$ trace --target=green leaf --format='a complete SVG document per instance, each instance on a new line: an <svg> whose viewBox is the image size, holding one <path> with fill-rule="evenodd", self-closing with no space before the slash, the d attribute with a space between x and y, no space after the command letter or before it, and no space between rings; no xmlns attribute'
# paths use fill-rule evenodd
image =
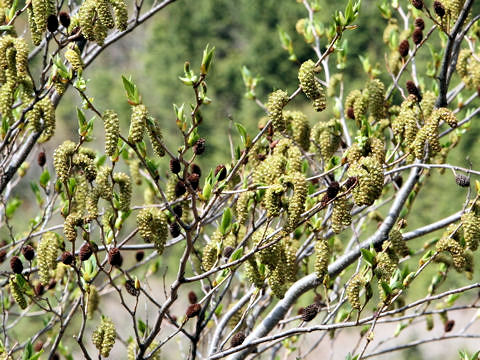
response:
<svg viewBox="0 0 480 360"><path fill-rule="evenodd" d="M84 127L86 125L87 121L85 116L83 112L80 108L77 107L76 109L78 122L80 128Z"/></svg>
<svg viewBox="0 0 480 360"><path fill-rule="evenodd" d="M29 340L26 345L22 356L22 360L29 360L33 354L33 347L31 341Z"/></svg>
<svg viewBox="0 0 480 360"><path fill-rule="evenodd" d="M44 188L46 188L47 185L51 177L50 178L50 174L48 170L44 170L42 174L40 176L39 181L40 185Z"/></svg>
<svg viewBox="0 0 480 360"><path fill-rule="evenodd" d="M126 77L122 75L122 81L126 92L127 98L132 105L136 105L140 103L140 98L137 86L132 82L131 78L127 79Z"/></svg>
<svg viewBox="0 0 480 360"><path fill-rule="evenodd" d="M370 266L374 266L375 262L375 256L370 250L366 249L360 249L361 252L364 259Z"/></svg>
<svg viewBox="0 0 480 360"><path fill-rule="evenodd" d="M219 230L222 234L222 235L226 235L230 230L231 223L232 217L231 209L229 208L227 208L223 213Z"/></svg>
<svg viewBox="0 0 480 360"><path fill-rule="evenodd" d="M203 54L201 66L201 74L205 76L208 72L212 63L215 50L215 47L209 49L209 45L208 43L203 52Z"/></svg>
<svg viewBox="0 0 480 360"><path fill-rule="evenodd" d="M138 324L138 328L142 335L142 336L144 335L147 328L146 324L140 319L138 319L137 324Z"/></svg>
<svg viewBox="0 0 480 360"><path fill-rule="evenodd" d="M230 257L230 261L232 262L237 260L240 259L243 254L243 248L240 248L235 251L234 252Z"/></svg>
<svg viewBox="0 0 480 360"><path fill-rule="evenodd" d="M21 200L17 198L14 198L8 202L6 206L5 213L5 214L7 218L11 218L15 212L22 203L22 201Z"/></svg>
<svg viewBox="0 0 480 360"><path fill-rule="evenodd" d="M246 148L247 145L248 137L247 132L245 128L242 124L238 123L235 123L235 125L239 133L243 143Z"/></svg>

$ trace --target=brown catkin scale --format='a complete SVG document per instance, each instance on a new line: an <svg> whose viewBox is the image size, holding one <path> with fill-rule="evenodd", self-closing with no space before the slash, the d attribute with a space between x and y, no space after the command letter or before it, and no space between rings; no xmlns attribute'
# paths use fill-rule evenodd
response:
<svg viewBox="0 0 480 360"><path fill-rule="evenodd" d="M246 337L245 333L241 331L232 336L231 341L230 340L231 347L236 347L241 345L244 341Z"/></svg>
<svg viewBox="0 0 480 360"><path fill-rule="evenodd" d="M66 265L71 265L73 263L74 259L74 257L72 253L68 251L67 251L63 253L62 252L61 258L61 262Z"/></svg>
<svg viewBox="0 0 480 360"><path fill-rule="evenodd" d="M318 313L318 305L316 304L312 304L307 306L302 310L301 317L303 321L308 322L314 319Z"/></svg>
<svg viewBox="0 0 480 360"><path fill-rule="evenodd" d="M111 266L121 267L123 262L123 258L118 248L113 248L109 250L108 255L108 261Z"/></svg>
<svg viewBox="0 0 480 360"><path fill-rule="evenodd" d="M12 271L17 274L21 274L23 270L23 266L22 262L18 256L13 256L10 261L10 266Z"/></svg>
<svg viewBox="0 0 480 360"><path fill-rule="evenodd" d="M425 23L423 19L421 18L416 18L414 22L414 26L419 29L424 30L425 27Z"/></svg>
<svg viewBox="0 0 480 360"><path fill-rule="evenodd" d="M234 247L230 246L226 246L224 249L223 255L226 259L230 258L230 257L233 253L235 249Z"/></svg>
<svg viewBox="0 0 480 360"><path fill-rule="evenodd" d="M288 95L285 91L281 90L277 90L269 95L267 105L266 105L270 120L272 121L272 124L275 131L281 131L285 130L285 120L283 116L283 107L287 104L289 100Z"/></svg>
<svg viewBox="0 0 480 360"><path fill-rule="evenodd" d="M131 296L138 297L140 293L140 290L135 287L135 281L130 279L125 282L125 288L126 290Z"/></svg>
<svg viewBox="0 0 480 360"><path fill-rule="evenodd" d="M313 106L315 110L319 112L325 110L326 106L325 90L321 84L316 81L315 76L315 64L312 60L304 61L299 70L298 77L302 90L307 97L308 98L313 101Z"/></svg>
<svg viewBox="0 0 480 360"><path fill-rule="evenodd" d="M33 260L34 256L35 256L35 252L34 248L30 245L27 245L22 248L22 253L26 260L29 261Z"/></svg>
<svg viewBox="0 0 480 360"><path fill-rule="evenodd" d="M423 38L423 33L421 29L416 27L412 34L412 41L413 41L415 45L419 45L422 42Z"/></svg>
<svg viewBox="0 0 480 360"><path fill-rule="evenodd" d="M469 187L470 185L470 178L462 174L460 174L455 176L455 180L456 184L460 186L461 187Z"/></svg>
<svg viewBox="0 0 480 360"><path fill-rule="evenodd" d="M188 294L188 299L190 303L190 304L194 304L198 302L197 296L194 291L190 291Z"/></svg>
<svg viewBox="0 0 480 360"><path fill-rule="evenodd" d="M201 311L201 305L197 303L189 305L186 311L186 317L189 319L195 317L199 315Z"/></svg>
<svg viewBox="0 0 480 360"><path fill-rule="evenodd" d="M205 152L206 146L206 140L203 138L199 138L193 147L193 151L195 155L201 155Z"/></svg>
<svg viewBox="0 0 480 360"><path fill-rule="evenodd" d="M176 158L172 159L171 159L169 164L170 168L170 171L174 174L178 174L181 170L181 165L180 161Z"/></svg>
<svg viewBox="0 0 480 360"><path fill-rule="evenodd" d="M81 261L85 261L88 260L93 253L93 248L91 244L90 243L86 243L80 247L79 252L79 257Z"/></svg>
<svg viewBox="0 0 480 360"><path fill-rule="evenodd" d="M434 1L433 6L434 11L436 15L437 15L441 18L443 18L445 14L445 9L443 5L440 1Z"/></svg>
<svg viewBox="0 0 480 360"><path fill-rule="evenodd" d="M412 4L416 9L421 10L423 9L423 0L411 0Z"/></svg>
<svg viewBox="0 0 480 360"><path fill-rule="evenodd" d="M403 57L407 57L409 52L409 44L408 40L403 40L399 45L398 50L399 54Z"/></svg>

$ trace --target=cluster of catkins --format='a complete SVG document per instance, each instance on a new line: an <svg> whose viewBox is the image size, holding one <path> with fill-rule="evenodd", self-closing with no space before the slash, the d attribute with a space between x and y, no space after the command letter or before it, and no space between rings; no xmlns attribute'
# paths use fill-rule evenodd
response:
<svg viewBox="0 0 480 360"><path fill-rule="evenodd" d="M155 246L159 254L162 254L163 252L168 235L168 229L167 218L164 212L156 208L144 208L138 212L136 220L140 236L142 237L144 241L155 244Z"/></svg>
<svg viewBox="0 0 480 360"><path fill-rule="evenodd" d="M462 79L467 88L471 88L476 89L480 87L480 65L479 54L474 55L470 49L464 49L459 52L456 68L458 74Z"/></svg>
<svg viewBox="0 0 480 360"><path fill-rule="evenodd" d="M436 248L440 253L437 260L444 263L448 266L453 265L457 271L466 273L467 277L471 278L473 271L473 251L478 249L480 238L480 203L477 201L469 206L467 210L462 216L460 222L452 224L448 227L436 244Z"/></svg>
<svg viewBox="0 0 480 360"><path fill-rule="evenodd" d="M110 352L114 345L116 337L116 332L115 327L111 319L102 316L101 322L94 332L92 334L92 341L98 350L100 354L104 357L109 357Z"/></svg>

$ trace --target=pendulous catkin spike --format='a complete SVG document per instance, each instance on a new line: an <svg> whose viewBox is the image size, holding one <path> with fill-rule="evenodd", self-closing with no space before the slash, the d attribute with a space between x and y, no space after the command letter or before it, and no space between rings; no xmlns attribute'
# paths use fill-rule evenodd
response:
<svg viewBox="0 0 480 360"><path fill-rule="evenodd" d="M115 154L117 147L120 129L119 131L119 120L118 115L115 111L111 110L106 110L102 117L104 122L105 132L105 152L107 156L112 156Z"/></svg>
<svg viewBox="0 0 480 360"><path fill-rule="evenodd" d="M163 137L158 121L153 120L151 121L147 121L147 132L154 152L157 156L162 157L165 155L165 151L164 147L162 143L163 139Z"/></svg>
<svg viewBox="0 0 480 360"><path fill-rule="evenodd" d="M285 274L286 270L284 261L280 261L273 269L269 269L268 279L268 283L274 295L280 299L284 297L287 287L286 288Z"/></svg>
<svg viewBox="0 0 480 360"><path fill-rule="evenodd" d="M411 253L407 246L404 238L400 231L396 230L392 230L389 235L389 241L391 242L392 246L393 249L398 256L403 257L407 256Z"/></svg>
<svg viewBox="0 0 480 360"><path fill-rule="evenodd" d="M305 150L308 150L310 143L310 126L307 119L306 115L299 111L285 111L284 114L285 119L290 128L291 128L293 140L298 144Z"/></svg>
<svg viewBox="0 0 480 360"><path fill-rule="evenodd" d="M331 252L328 243L327 239L322 238L324 237L320 237L316 240L315 247L315 261L314 265L315 271L317 278L322 279L328 274L328 266L330 259L330 254Z"/></svg>
<svg viewBox="0 0 480 360"><path fill-rule="evenodd" d="M444 251L450 253L452 257L454 266L456 270L460 272L465 269L466 261L464 255L464 250L460 244L453 238L447 235L442 237L437 243L436 246L437 251Z"/></svg>
<svg viewBox="0 0 480 360"><path fill-rule="evenodd" d="M245 275L249 281L253 284L258 288L262 288L265 280L259 270L256 262L254 258L249 258L245 263Z"/></svg>
<svg viewBox="0 0 480 360"><path fill-rule="evenodd" d="M305 208L305 200L307 195L308 187L305 175L299 172L292 172L286 177L285 182L287 184L291 184L293 187L293 196L289 199L288 210L288 216L287 223L285 226L285 231L290 232L294 230L298 224L301 218L301 214L302 214Z"/></svg>
<svg viewBox="0 0 480 360"><path fill-rule="evenodd" d="M358 206L365 205L371 205L381 194L384 182L384 176L382 166L378 160L372 157L362 157L348 169L347 175L351 177L355 176L358 180L358 184L353 191L353 197L355 202Z"/></svg>
<svg viewBox="0 0 480 360"><path fill-rule="evenodd" d="M265 208L267 209L267 217L275 217L279 215L282 208L282 196L285 190L281 184L274 184L269 187L266 191L264 200L265 204Z"/></svg>
<svg viewBox="0 0 480 360"><path fill-rule="evenodd" d="M461 218L461 222L463 230L465 242L467 247L473 251L477 249L480 239L480 217L477 216L474 211L470 211L463 214Z"/></svg>
<svg viewBox="0 0 480 360"><path fill-rule="evenodd" d="M105 0L97 0L96 3L96 10L98 17L98 18L102 24L104 26L109 29L110 29L114 28L115 24L110 8L110 4L109 1Z"/></svg>
<svg viewBox="0 0 480 360"><path fill-rule="evenodd" d="M349 302L353 309L359 310L361 309L360 294L360 290L364 287L366 283L366 279L360 274L356 274L350 281L347 286L346 291L346 295Z"/></svg>
<svg viewBox="0 0 480 360"><path fill-rule="evenodd" d="M385 116L384 98L385 96L385 86L381 81L377 79L372 79L374 80L369 81L366 88L368 95L368 104L369 110L371 114L374 118L378 120Z"/></svg>
<svg viewBox="0 0 480 360"><path fill-rule="evenodd" d="M119 210L126 212L130 210L130 206L132 191L132 186L130 177L126 173L118 172L113 175L114 182L118 184L120 189L119 194Z"/></svg>
<svg viewBox="0 0 480 360"><path fill-rule="evenodd" d="M271 119L274 130L281 131L285 130L285 120L283 116L283 107L287 104L289 100L288 95L285 91L281 90L277 90L269 95L268 101L266 106L269 114L269 118Z"/></svg>
<svg viewBox="0 0 480 360"><path fill-rule="evenodd" d="M351 215L351 211L353 204L345 197L340 197L335 200L331 220L332 218L332 230L337 234L343 231L343 229L351 224L352 219Z"/></svg>
<svg viewBox="0 0 480 360"><path fill-rule="evenodd" d="M116 332L115 327L111 319L106 317L102 317L101 322L97 328L92 335L92 341L93 343L99 351L100 354L105 357L109 356L110 352L114 345L116 337Z"/></svg>
<svg viewBox="0 0 480 360"><path fill-rule="evenodd" d="M74 70L78 72L82 71L84 65L81 56L80 51L77 45L75 44L71 44L66 51L64 55L66 60L70 63L73 69Z"/></svg>
<svg viewBox="0 0 480 360"><path fill-rule="evenodd" d="M135 143L142 141L144 134L146 123L146 121L148 114L146 107L142 104L139 104L132 107L132 110L130 128L128 138L129 141Z"/></svg>
<svg viewBox="0 0 480 360"><path fill-rule="evenodd" d="M315 110L319 112L325 110L326 106L325 90L321 84L316 81L315 76L315 63L311 60L307 60L301 65L299 70L298 77L302 90L307 97L308 98L313 101L313 105Z"/></svg>
<svg viewBox="0 0 480 360"><path fill-rule="evenodd" d="M97 186L96 190L98 191L98 195L102 198L108 200L112 198L113 194L113 185L110 183L109 178L112 172L112 168L107 166L103 166L98 170L96 179L95 179Z"/></svg>
<svg viewBox="0 0 480 360"><path fill-rule="evenodd" d="M85 0L81 5L78 12L78 20L83 36L88 40L95 41L94 24L94 19L96 15L96 6L94 0ZM71 28L74 22L70 26Z"/></svg>
<svg viewBox="0 0 480 360"><path fill-rule="evenodd" d="M212 269L216 262L218 258L218 251L217 244L213 239L204 247L202 257L202 266L205 271L208 271Z"/></svg>
<svg viewBox="0 0 480 360"><path fill-rule="evenodd" d="M70 175L69 171L71 166L71 158L76 148L76 144L69 140L64 141L54 152L54 167L58 177L62 182L66 181Z"/></svg>
<svg viewBox="0 0 480 360"><path fill-rule="evenodd" d="M245 191L240 194L237 200L236 207L235 206L236 211L237 221L240 224L245 224L246 221L248 216L248 204L251 196L251 192L249 191Z"/></svg>
<svg viewBox="0 0 480 360"><path fill-rule="evenodd" d="M12 296L21 309L25 309L27 306L27 302L21 288L20 287L16 280L16 276L10 276L9 281L10 290L12 295Z"/></svg>
<svg viewBox="0 0 480 360"><path fill-rule="evenodd" d="M50 279L50 270L54 270L56 268L57 262L56 260L59 247L58 248L57 235L52 232L46 232L42 237L38 245L37 250L37 258L39 270L39 274L41 283L45 285L49 283Z"/></svg>
<svg viewBox="0 0 480 360"><path fill-rule="evenodd" d="M87 318L89 319L93 319L93 316L95 312L98 308L100 300L100 296L99 296L97 288L93 285L91 285L90 284L88 293L87 310Z"/></svg>
<svg viewBox="0 0 480 360"><path fill-rule="evenodd" d="M163 212L155 208L146 208L141 210L137 215L136 221L140 236L147 242L153 242L155 245L158 253L162 255L164 248L168 235L168 226L166 216Z"/></svg>
<svg viewBox="0 0 480 360"><path fill-rule="evenodd" d="M83 224L83 220L81 216L77 213L70 213L65 220L64 225L64 232L65 238L69 241L73 242L76 240L77 234L76 227L84 225Z"/></svg>
<svg viewBox="0 0 480 360"><path fill-rule="evenodd" d="M115 20L115 25L117 29L121 31L125 31L127 29L128 19L128 14L127 7L126 3L122 0L110 0L110 2L114 10Z"/></svg>

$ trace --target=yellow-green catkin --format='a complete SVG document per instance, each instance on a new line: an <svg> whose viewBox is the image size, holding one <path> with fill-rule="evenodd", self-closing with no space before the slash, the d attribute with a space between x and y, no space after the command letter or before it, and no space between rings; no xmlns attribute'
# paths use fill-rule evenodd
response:
<svg viewBox="0 0 480 360"><path fill-rule="evenodd" d="M366 88L368 93L368 105L370 113L376 120L378 120L385 116L385 108L384 104L385 90L385 86L379 79L374 79L369 81Z"/></svg>
<svg viewBox="0 0 480 360"><path fill-rule="evenodd" d="M97 288L93 285L90 285L89 288L88 292L87 309L87 317L88 319L92 319L95 312L98 308L100 300L100 296L99 296Z"/></svg>
<svg viewBox="0 0 480 360"><path fill-rule="evenodd" d="M275 217L279 215L282 209L282 196L285 191L284 187L280 184L271 185L266 191L264 200L265 206L267 210L267 217Z"/></svg>
<svg viewBox="0 0 480 360"><path fill-rule="evenodd" d="M262 288L264 283L265 278L264 277L260 272L257 263L254 258L249 258L245 263L245 275L249 281L253 284L258 288Z"/></svg>
<svg viewBox="0 0 480 360"><path fill-rule="evenodd" d="M453 128L457 127L457 119L455 115L450 109L442 107L443 108L438 108L433 111L431 115L431 119L435 117L439 119L435 121L439 123L442 121L446 123L451 127Z"/></svg>
<svg viewBox="0 0 480 360"><path fill-rule="evenodd" d="M99 215L98 207L98 203L100 196L99 192L97 188L96 188L91 191L88 194L86 198L86 202L85 206L86 212L84 219L85 222L90 222L96 219Z"/></svg>
<svg viewBox="0 0 480 360"><path fill-rule="evenodd" d="M369 100L368 94L366 91L362 91L360 96L356 97L354 102L353 107L355 119L358 121L363 117L366 116L368 108Z"/></svg>
<svg viewBox="0 0 480 360"><path fill-rule="evenodd" d="M240 194L237 200L236 207L235 206L236 211L237 221L240 224L245 224L246 221L248 216L248 206L251 195L251 191L245 191Z"/></svg>
<svg viewBox="0 0 480 360"><path fill-rule="evenodd" d="M119 210L127 213L130 209L130 205L132 192L132 186L130 177L126 173L118 172L113 175L113 181L119 185Z"/></svg>
<svg viewBox="0 0 480 360"><path fill-rule="evenodd" d="M154 243L158 253L161 255L163 252L164 248L168 235L168 228L166 215L161 211L155 208L146 208L141 210L137 215L136 221L140 236L147 242L152 242Z"/></svg>
<svg viewBox="0 0 480 360"><path fill-rule="evenodd" d="M212 240L203 248L202 259L202 266L205 271L207 271L211 270L217 261L218 257L218 247L216 242Z"/></svg>
<svg viewBox="0 0 480 360"><path fill-rule="evenodd" d="M41 136L39 139L40 143L48 141L54 134L56 125L55 109L53 104L51 101L50 97L46 96L41 100L34 105L34 110L39 112L40 116L43 120L44 128Z"/></svg>
<svg viewBox="0 0 480 360"><path fill-rule="evenodd" d="M437 242L436 247L437 251L444 251L449 253L452 257L454 266L456 270L460 272L465 269L466 261L464 255L464 249L456 240L449 236L444 236Z"/></svg>
<svg viewBox="0 0 480 360"><path fill-rule="evenodd" d="M353 197L354 201L358 206L365 205L372 205L374 201L380 197L383 188L384 180L384 176L381 163L376 159L370 156L368 157L363 157L353 164L352 164L348 170L348 176L356 176L359 184L353 189Z"/></svg>
<svg viewBox="0 0 480 360"><path fill-rule="evenodd" d="M392 19L389 19L388 23L384 30L383 35L383 42L388 45L392 42L392 38L394 35L399 33L399 27L396 19L394 18L390 18Z"/></svg>
<svg viewBox="0 0 480 360"><path fill-rule="evenodd" d="M127 350L127 359L130 360L135 360L139 350L135 340L133 339L129 341L129 342ZM160 356L161 352L159 348L155 353L150 356L149 359L154 360L161 360ZM148 348L146 353L150 353L151 352L158 346L158 343L154 342L152 342Z"/></svg>
<svg viewBox="0 0 480 360"><path fill-rule="evenodd" d="M293 145L288 148L287 153L287 173L296 172L301 172L302 170L302 163L303 165L302 158L302 153L299 147L295 145Z"/></svg>
<svg viewBox="0 0 480 360"><path fill-rule="evenodd" d="M320 83L316 81L315 76L315 64L312 60L308 60L302 64L299 70L298 77L302 90L307 97L308 98L313 101L313 106L315 110L319 112L325 110L326 104L325 91L323 87Z"/></svg>
<svg viewBox="0 0 480 360"><path fill-rule="evenodd" d="M136 185L141 185L142 183L142 177L140 171L140 160L136 159L130 159L128 162L130 174L133 180Z"/></svg>
<svg viewBox="0 0 480 360"><path fill-rule="evenodd" d="M116 332L115 327L111 319L106 317L102 317L101 322L97 328L92 335L92 341L103 357L109 357L110 352L114 345L116 337Z"/></svg>
<svg viewBox="0 0 480 360"><path fill-rule="evenodd" d="M20 287L16 280L16 276L10 276L9 281L10 290L12 295L12 296L21 309L25 309L27 306L27 302L21 288Z"/></svg>
<svg viewBox="0 0 480 360"><path fill-rule="evenodd" d="M285 264L282 260L273 268L268 268L269 271L268 276L268 283L274 295L280 299L284 297L287 287L286 288L285 269Z"/></svg>
<svg viewBox="0 0 480 360"><path fill-rule="evenodd" d="M280 242L275 242L275 243L263 249L257 253L257 257L262 264L267 265L273 268L277 265L281 255L282 246ZM260 228L254 233L252 237L252 241L253 245L261 247L265 245L273 240L273 238L266 240L273 230L269 229L268 230L265 226Z"/></svg>
<svg viewBox="0 0 480 360"><path fill-rule="evenodd" d="M83 224L83 220L81 216L77 213L70 213L65 220L64 225L64 229L63 229L65 237L68 241L74 242L76 240L77 234L76 227L84 225Z"/></svg>
<svg viewBox="0 0 480 360"><path fill-rule="evenodd" d="M132 107L132 110L130 128L128 138L129 141L135 143L142 141L146 125L146 121L148 114L147 108L143 104L139 104Z"/></svg>
<svg viewBox="0 0 480 360"><path fill-rule="evenodd" d="M346 288L346 293L347 299L353 309L360 310L361 308L360 294L360 290L366 285L366 280L361 274L357 274L352 277Z"/></svg>
<svg viewBox="0 0 480 360"><path fill-rule="evenodd" d="M425 91L423 94L420 104L423 114L424 118L429 118L432 113L434 109L437 96L436 96L434 92L430 91Z"/></svg>
<svg viewBox="0 0 480 360"><path fill-rule="evenodd" d="M316 240L315 247L315 260L314 267L317 278L322 279L328 274L328 266L330 259L331 252L330 248L328 244L328 240L323 238L324 237L320 237Z"/></svg>
<svg viewBox="0 0 480 360"><path fill-rule="evenodd" d="M286 279L291 282L296 281L296 276L298 268L297 261L296 263L297 257L297 252L299 249L299 241L296 239L292 239L288 237L283 238L284 246L285 261L286 273Z"/></svg>
<svg viewBox="0 0 480 360"><path fill-rule="evenodd" d="M272 184L282 176L285 172L286 167L287 163L287 158L279 153L270 155L254 169L253 175L253 179L255 183L260 184Z"/></svg>
<svg viewBox="0 0 480 360"><path fill-rule="evenodd" d="M34 13L32 5L30 3L30 5L27 9L27 15L29 27L31 34L32 41L36 47L37 46L41 44L42 39L42 35L43 33L37 26L34 19Z"/></svg>
<svg viewBox="0 0 480 360"><path fill-rule="evenodd" d="M98 20L100 20L101 24L107 28L110 29L114 28L115 24L113 16L110 9L110 4L108 0L97 0L96 3L96 11L98 16Z"/></svg>
<svg viewBox="0 0 480 360"><path fill-rule="evenodd" d="M81 56L80 51L77 45L75 44L69 46L64 55L66 60L71 64L73 70L77 71L78 72L82 71L84 65Z"/></svg>
<svg viewBox="0 0 480 360"><path fill-rule="evenodd" d="M106 38L108 34L108 27L104 26L102 22L98 21L96 21L93 29L94 33L95 40L98 45L103 46Z"/></svg>
<svg viewBox="0 0 480 360"><path fill-rule="evenodd" d="M285 226L285 231L290 232L294 230L298 224L301 218L301 214L302 214L305 208L305 202L307 194L308 188L307 182L305 177L303 173L297 172L291 172L287 177L284 182L293 186L293 196L289 199L288 204L288 216L287 223Z"/></svg>
<svg viewBox="0 0 480 360"><path fill-rule="evenodd" d="M50 271L55 269L57 264L57 256L59 245L58 247L57 237L55 233L51 232L46 232L42 237L38 245L37 250L37 257L39 272L40 281L44 285L48 284L50 280Z"/></svg>
<svg viewBox="0 0 480 360"><path fill-rule="evenodd" d="M326 160L330 159L334 154L340 144L341 139L340 137L340 133L338 129L338 122L336 119L332 119L325 124L322 131L317 139L315 139L320 148L320 153L323 159Z"/></svg>
<svg viewBox="0 0 480 360"><path fill-rule="evenodd" d="M95 22L94 19L96 15L96 5L94 0L85 0L80 7L78 13L78 18L79 24L82 30L82 34L84 35L86 39L91 41L95 41L95 37L94 26Z"/></svg>
<svg viewBox="0 0 480 360"><path fill-rule="evenodd" d="M88 155L79 151L79 153L74 154L72 158L72 164L76 167L82 170L83 173L88 181L91 182L95 180L97 175L97 170L95 164L94 159Z"/></svg>
<svg viewBox="0 0 480 360"><path fill-rule="evenodd" d="M113 195L113 186L109 179L112 172L112 168L107 166L103 166L98 170L96 179L95 179L97 187L96 188L100 197L107 200L111 199Z"/></svg>
<svg viewBox="0 0 480 360"><path fill-rule="evenodd" d="M32 0L31 5L32 3L33 13L33 20L35 21L36 27L41 32L45 31L46 27L46 22L48 9L47 6L47 1L43 0Z"/></svg>
<svg viewBox="0 0 480 360"><path fill-rule="evenodd" d="M307 119L306 115L299 111L285 111L284 114L287 123L291 129L292 135L293 140L305 150L308 150L310 143L310 126Z"/></svg>
<svg viewBox="0 0 480 360"><path fill-rule="evenodd" d="M443 120L451 122L457 121L452 119L448 112L439 109L435 109L432 114L427 120L424 125L417 133L414 141L411 145L411 149L412 149L416 158L423 160L426 151L428 151L429 158L433 156L441 151L441 146L439 142L438 126L440 121Z"/></svg>
<svg viewBox="0 0 480 360"><path fill-rule="evenodd" d="M343 229L351 224L352 219L351 215L351 211L353 204L345 197L338 197L334 203L331 220L332 220L332 230L337 234L343 231Z"/></svg>
<svg viewBox="0 0 480 360"><path fill-rule="evenodd" d="M85 210L88 195L90 191L89 190L88 182L85 176L80 174L75 176L75 180L76 184L73 195L73 200L70 207L70 213L74 213L83 214Z"/></svg>
<svg viewBox="0 0 480 360"><path fill-rule="evenodd" d="M405 240L403 236L399 230L392 230L389 235L389 241L391 242L393 250L395 251L398 256L403 257L407 256L411 253L407 246Z"/></svg>
<svg viewBox="0 0 480 360"><path fill-rule="evenodd" d="M128 14L127 7L126 3L122 0L110 0L110 2L114 10L115 20L115 25L117 29L121 31L125 31L127 29L128 21Z"/></svg>
<svg viewBox="0 0 480 360"><path fill-rule="evenodd" d="M54 167L58 177L63 183L69 178L71 165L71 158L76 148L76 144L69 140L67 140L60 145L54 152Z"/></svg>
<svg viewBox="0 0 480 360"><path fill-rule="evenodd" d="M277 90L269 95L267 105L266 105L270 120L271 119L274 130L281 131L285 130L285 120L283 116L283 107L287 104L289 100L288 95L285 91L281 90Z"/></svg>
<svg viewBox="0 0 480 360"><path fill-rule="evenodd" d="M150 121L147 121L147 132L154 152L157 156L162 157L165 155L165 150L162 141L163 141L163 137L160 126L158 121L154 120Z"/></svg>
<svg viewBox="0 0 480 360"><path fill-rule="evenodd" d="M465 242L467 247L473 251L477 249L480 239L480 217L476 216L475 211L470 211L463 214L461 218L461 222L463 230Z"/></svg>
<svg viewBox="0 0 480 360"><path fill-rule="evenodd" d="M111 110L106 110L102 117L104 122L105 132L105 152L107 156L113 156L117 149L118 140L120 131L119 128L119 120L118 115L115 111Z"/></svg>

